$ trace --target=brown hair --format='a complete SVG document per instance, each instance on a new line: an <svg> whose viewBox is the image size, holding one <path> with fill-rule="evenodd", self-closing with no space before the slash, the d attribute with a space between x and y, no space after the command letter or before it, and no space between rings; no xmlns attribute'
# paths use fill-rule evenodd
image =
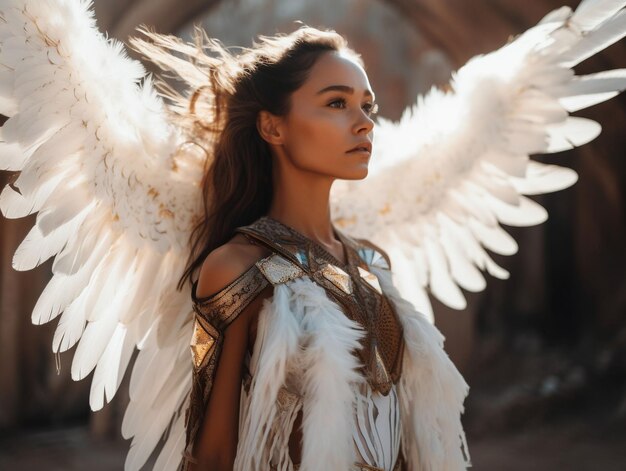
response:
<svg viewBox="0 0 626 471"><path fill-rule="evenodd" d="M161 94L171 101L170 110L191 141L201 146L207 153L202 189L204 208L204 215L194 227L190 236L190 256L185 270L178 284L179 290L200 266L210 252L230 239L237 227L251 223L268 212L272 199L272 160L269 147L257 131L257 117L261 109L282 117L290 111L290 95L303 84L316 61L324 53L330 51L345 52L362 66L362 61L359 55L347 46L346 40L334 31L302 26L292 33L258 37L252 48L242 48L241 54L233 55L217 40L208 37L205 31L196 27L194 34L194 44L183 43L178 37L160 35L142 27L138 30L147 35L153 42L132 37L131 45L164 70L174 72L192 91L188 97L182 96L163 80L156 82ZM170 51L185 55L187 59L174 56Z"/></svg>

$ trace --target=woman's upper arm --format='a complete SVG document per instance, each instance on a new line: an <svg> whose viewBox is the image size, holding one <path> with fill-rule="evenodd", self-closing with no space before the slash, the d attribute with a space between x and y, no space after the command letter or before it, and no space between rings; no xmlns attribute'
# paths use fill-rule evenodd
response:
<svg viewBox="0 0 626 471"><path fill-rule="evenodd" d="M250 322L260 308L260 299L255 299L224 329L222 350L217 362L213 384L206 406L204 417L194 448L194 456L198 461L198 468L192 467L191 469L231 470L235 459L238 437L239 405L245 355L247 347ZM243 273L250 265L249 260L238 252L237 248L222 246L208 256L202 267L196 293L199 298L207 297L219 291Z"/></svg>
<svg viewBox="0 0 626 471"><path fill-rule="evenodd" d="M247 342L247 324L245 316L241 315L224 330L224 341L221 353L217 363L213 384L206 407L204 417L194 449L194 455L198 461L199 469L232 469L236 452L238 437L239 407L240 393L243 363Z"/></svg>

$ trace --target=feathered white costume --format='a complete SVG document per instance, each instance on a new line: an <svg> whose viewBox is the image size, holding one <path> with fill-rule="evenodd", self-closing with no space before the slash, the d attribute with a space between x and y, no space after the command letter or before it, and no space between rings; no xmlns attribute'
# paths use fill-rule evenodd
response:
<svg viewBox="0 0 626 471"><path fill-rule="evenodd" d="M183 150L184 135L168 118L167 108L139 63L126 57L121 43L106 38L98 31L86 0L0 0L0 114L10 117L0 131L0 169L20 172L19 178L0 194L0 208L8 219L38 212L36 224L15 253L13 267L28 271L54 255L53 276L34 309L32 322L40 325L61 315L53 340L54 352L66 351L78 342L72 365L72 378L79 381L95 369L90 396L90 408L97 410L114 397L135 347L140 350L130 380L130 400L122 426L123 437L133 438L125 469L140 469L167 431L155 469L176 469L185 444L184 413L193 375L188 351L194 326L189 286L180 292L175 289L188 257L188 236L202 209L200 185L206 156ZM371 240L389 253L395 273L401 272L403 299L393 286L390 273L375 272L386 295L392 299L405 328L408 356L415 374L405 380L413 397L404 404L406 414L448 406L457 425L440 431L423 427L439 422L443 416L416 415L404 436L415 434L417 443L404 445L410 469L462 469L467 464L459 450L462 439L459 416L466 391L463 380L428 368L450 360L440 358L442 338L418 311L432 317L426 290L451 307L464 308L465 302L459 287L476 292L486 287L480 269L503 279L508 274L490 259L483 247L503 255L516 252L516 243L498 224L521 225L540 224L548 216L542 207L524 196L563 189L577 181L574 170L529 160L529 154L557 152L587 143L600 133L599 123L567 114L613 97L626 87L626 69L575 77L571 68L626 35L626 0L584 0L574 13L567 6L551 12L541 22L495 52L471 59L453 78L451 92L430 91L395 124L379 119L370 174L363 182L336 182L332 197L333 222L352 236ZM316 463L303 464L301 470L333 469L333 453L319 449ZM424 383L438 376L453 389L439 397Z"/></svg>

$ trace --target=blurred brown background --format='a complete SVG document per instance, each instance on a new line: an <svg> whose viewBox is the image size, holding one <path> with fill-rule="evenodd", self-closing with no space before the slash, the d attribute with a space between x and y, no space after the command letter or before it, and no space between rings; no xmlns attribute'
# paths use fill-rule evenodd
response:
<svg viewBox="0 0 626 471"><path fill-rule="evenodd" d="M626 161L626 96L621 96L576 114L594 119L604 126L601 136L581 149L538 158L544 162L564 164L579 172L579 181L567 190L535 198L551 214L548 222L533 228L509 228L520 244L520 252L513 256L495 259L512 273L507 282L490 278L486 292L468 295L470 307L464 312L453 311L433 300L437 324L447 337L446 347L471 386L465 421L474 470L626 469L626 382L626 252L625 247ZM312 26L333 28L347 37L352 47L362 54L384 118L396 119L417 94L447 82L451 72L475 54L491 51L540 20L547 12L564 4L575 7L578 2L559 0L323 0L312 2L281 0L186 0L95 0L95 9L100 30L125 41L139 23L154 25L157 31L188 37L193 23L199 23L227 45L249 45L255 35L296 30L296 19ZM61 371L57 374L51 343L55 325L32 326L29 313L50 276L51 261L30 272L18 273L11 268L11 256L34 222L34 217L0 222L0 469L122 469L128 445L120 436L120 425L127 398L127 377L113 402L96 414L89 412L88 398L90 378L76 384L68 377L73 350L60 356ZM626 66L626 44L622 41L577 67L578 74ZM11 173L0 173L1 186L12 180Z"/></svg>

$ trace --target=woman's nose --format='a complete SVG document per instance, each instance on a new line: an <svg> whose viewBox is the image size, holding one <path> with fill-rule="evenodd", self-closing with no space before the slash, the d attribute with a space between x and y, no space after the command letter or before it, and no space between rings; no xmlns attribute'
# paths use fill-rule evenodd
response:
<svg viewBox="0 0 626 471"><path fill-rule="evenodd" d="M362 109L358 114L358 118L356 123L355 128L357 134L362 133L364 130L366 135L368 133L373 129L375 123L371 117L365 112Z"/></svg>

